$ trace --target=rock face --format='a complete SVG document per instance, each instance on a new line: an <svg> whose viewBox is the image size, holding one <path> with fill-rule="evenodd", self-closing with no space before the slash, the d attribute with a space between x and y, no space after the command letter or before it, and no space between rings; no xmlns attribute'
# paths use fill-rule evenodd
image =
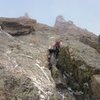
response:
<svg viewBox="0 0 100 100"><path fill-rule="evenodd" d="M73 29L71 28L76 29L77 29L74 25L72 21L68 21L68 22L65 20L63 16L57 16L56 21L54 26L57 30L58 32L62 34L67 32L68 30L69 29Z"/></svg>
<svg viewBox="0 0 100 100"><path fill-rule="evenodd" d="M34 20L28 18L22 17L21 17L16 19L0 18L0 22L4 29L0 31L0 99L3 100L75 100L75 96L73 94L73 87L70 86L72 85L67 85L66 82L68 82L68 78L65 82L65 78L67 78L61 74L63 72L59 72L62 71L58 69L61 69L56 67L52 70L52 73L48 68L48 63L47 56L48 48L50 44L53 45L56 39L60 38L63 42L62 47L70 47L69 51L72 52L71 55L72 59L74 57L76 62L80 61L83 62L88 66L85 66L85 67L90 66L93 70L98 69L100 69L100 54L92 47L80 41L79 37L77 35L73 35L73 33L69 28L66 30L70 30L71 34L56 34L56 32L55 28L50 27L47 25L42 24L38 23ZM71 83L72 83L77 87L77 82L73 81L73 82L71 80L79 79L82 80L81 75L85 76L86 75L91 75L86 70L86 74L82 74L80 70L79 71L79 75L76 74L78 73L74 73L77 77L74 78L76 79L70 79ZM63 63L62 60L66 58L66 55L65 58L61 57L62 59L57 60L60 62L61 61L60 65L64 64L65 68L65 70L69 71L69 73L65 75L74 75L71 72L73 71L69 69L66 69L70 67L66 67L66 62ZM68 22L68 28L70 25L70 27L75 26L72 22ZM58 20L66 24L66 22L62 17ZM95 35L92 35L93 40L91 39L92 41L96 39ZM74 91L77 94L83 93L80 91ZM76 98L76 100L85 100L87 99L82 99ZM74 65L76 64L72 63L72 64L76 70L76 68ZM84 70L84 65L80 67ZM55 60L52 60L55 64L56 66ZM67 66L71 67L67 62ZM34 33L35 31L35 34L30 34L28 33ZM94 94L95 96L95 92L93 92ZM76 27L75 30L76 32ZM30 31L31 28L31 32Z"/></svg>
<svg viewBox="0 0 100 100"><path fill-rule="evenodd" d="M47 54L48 45L51 41L52 37L56 38L58 36L56 35L52 35L54 34L47 31L49 30L44 30L43 32L41 31L36 32L36 34L32 35L33 34L27 35L22 35L18 37L13 37L7 33L3 31L0 32L0 90L1 96L0 94L0 99L4 100L8 99L6 100L62 100L62 98L66 98L68 100L75 100L75 98L67 92L66 93L65 92L66 96L61 96L64 94L56 90L56 86L54 81L49 70L46 66L47 66L47 57L46 52ZM5 38L5 42L4 40Z"/></svg>
<svg viewBox="0 0 100 100"><path fill-rule="evenodd" d="M72 89L75 89L75 91L79 90L79 87L81 87L80 90L83 91L85 95L85 93L86 92L87 96L85 96L88 97L90 95L91 95L89 98L91 99L92 96L91 94L91 89L89 90L87 89L91 87L90 85L91 85L89 81L87 79L89 78L83 79L87 76L91 78L92 78L92 74L94 75L93 78L94 77L92 81L94 84L98 82L99 78L96 78L95 74L98 73L99 73L98 77L100 74L99 72L100 68L100 53L99 49L100 47L97 43L97 36L90 32L86 30L82 29L78 27L71 21L67 21L62 17L64 16L58 16L56 20L55 25L56 33L59 33L63 42L63 47L68 47L69 49L69 51L70 53L71 51L69 62L67 57L65 57L66 53L65 52L64 56L61 55L60 59L58 59L62 61L57 61L60 63L59 65L61 69L60 70L67 72L66 75L67 73L68 84L70 84L69 87L70 85ZM99 88L96 90L98 91L94 91L94 87L95 88L99 87L99 85L94 85L92 84L92 89L94 96L95 99L92 100L99 100L97 95L97 99L96 96L99 92ZM87 99L82 97L81 99L80 99L76 97L77 100L85 100ZM81 65L76 65L79 63L82 63L80 62L84 62L84 64L80 66ZM84 92L84 88L84 87L86 88L86 86L90 86L86 89L87 91ZM73 62L73 60L71 60L74 56L74 59L77 63ZM70 71L75 67L74 71L72 72ZM75 76L77 81L75 83ZM87 68L91 68L93 70L91 70ZM79 84L80 82L81 84L80 86ZM63 61L61 60L62 57ZM67 60L67 61L65 60L66 58ZM85 84L89 83L88 84L88 85ZM64 63L62 62L65 61ZM89 95L88 92L90 93ZM71 73L71 75L69 74ZM76 74L74 75L72 74ZM74 76L74 78L72 77ZM83 87L82 85L83 83ZM66 50L67 52L67 49ZM75 71L76 70L78 71ZM97 73L94 73L95 72ZM85 81L86 80L88 81ZM78 82L78 85L77 83ZM75 94L76 96L76 93Z"/></svg>
<svg viewBox="0 0 100 100"><path fill-rule="evenodd" d="M84 44L79 41L73 40L71 40L67 38L68 40L67 39L65 43L64 41L64 45L69 46L71 48L71 52L73 52L72 56L73 55L74 55L76 59L80 59L86 62L87 64L88 65L89 65L93 68L97 68L98 69L99 68L100 70L100 65L99 67L100 63L100 55L95 49L90 47L90 46Z"/></svg>
<svg viewBox="0 0 100 100"><path fill-rule="evenodd" d="M87 31L89 30L84 29L80 29L82 28L76 26L72 21L66 21L63 16L57 16L56 21L54 27L55 28L57 33L60 34L67 34L71 36L74 36L74 38L79 39L84 36L84 37L89 38L91 38L92 43L93 42L98 42L96 41L97 37L97 36L93 34L94 33Z"/></svg>
<svg viewBox="0 0 100 100"><path fill-rule="evenodd" d="M19 18L0 18L0 25L3 27L3 31L4 30L10 34L14 36L15 35L22 35L29 34L34 31L35 31L36 21L36 20L29 19L27 18L21 17Z"/></svg>

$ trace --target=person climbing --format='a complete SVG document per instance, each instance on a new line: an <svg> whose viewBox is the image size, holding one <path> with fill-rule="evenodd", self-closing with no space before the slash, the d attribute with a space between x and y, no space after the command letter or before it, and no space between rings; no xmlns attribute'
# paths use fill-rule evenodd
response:
<svg viewBox="0 0 100 100"><path fill-rule="evenodd" d="M49 69L52 69L52 62L51 59L52 61L52 56L54 56L56 60L57 61L58 61L59 53L61 45L61 42L59 38L58 40L56 40L54 45L49 45L48 54L48 61Z"/></svg>
<svg viewBox="0 0 100 100"><path fill-rule="evenodd" d="M55 41L54 47L55 51L55 56L57 60L59 56L59 54L60 49L62 42L59 40L61 39L59 39Z"/></svg>
<svg viewBox="0 0 100 100"><path fill-rule="evenodd" d="M51 57L54 53L55 54L54 52L56 51L54 50L53 46L49 45L48 54L48 64L50 71L52 68Z"/></svg>

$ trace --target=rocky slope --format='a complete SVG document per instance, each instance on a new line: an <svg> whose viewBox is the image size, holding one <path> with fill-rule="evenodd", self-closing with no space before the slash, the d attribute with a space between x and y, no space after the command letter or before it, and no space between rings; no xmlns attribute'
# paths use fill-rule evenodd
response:
<svg viewBox="0 0 100 100"><path fill-rule="evenodd" d="M94 34L90 32L84 30L78 27L74 24L73 23L72 21L68 21L68 22L62 17L64 16L58 16L56 20L55 24L54 28L55 26L56 32L60 33L59 32L61 33L59 34L63 42L64 47L65 46L69 46L72 50L70 51L73 51L74 54L72 54L76 56L75 57L83 60L87 63L93 67L98 68L99 68L100 62L100 56L97 56L100 54L91 46L93 45L89 44L89 42L93 44L94 42L96 45L97 41L97 36ZM85 37L83 38L85 39L81 40L82 38L80 37ZM57 31L58 30L60 31Z"/></svg>
<svg viewBox="0 0 100 100"><path fill-rule="evenodd" d="M92 81L91 79L92 83L93 84L88 83L88 79L86 83L87 83L91 86L88 87L91 87L90 92L90 93L94 94L94 97L92 98L91 99L92 95L88 98L87 97L83 99L84 100L86 100L90 98L90 100L92 99L94 100L98 100L100 99L98 94L99 92L99 81L100 79L98 74L100 74L100 53L98 49L96 49L100 47L97 44L97 36L92 33L82 29L73 24L72 20L67 22L62 16L58 16L56 20L55 27L57 33L59 33L63 42L63 47L68 47L69 49L70 54L67 54L71 56L72 57L67 58L67 59L65 63L68 64L65 66L67 66L66 69L64 68L64 65L60 65L62 71L67 69L70 72L67 72L67 73L73 82L73 78L74 78L74 82L74 83L70 82L69 83L70 85L74 90L75 86L75 74L76 75L76 80L78 79L78 84L76 83L78 86L80 81L81 83L82 81L80 80L84 80L84 75L88 77L90 72L91 74ZM89 71L89 67L92 68L92 72L92 73L91 73L91 70ZM76 70L78 70L78 72L76 71L77 75L73 72ZM81 63L83 62L85 63L80 65L79 63ZM92 79L92 74L95 76ZM75 60L73 63L73 56ZM70 74L71 72L74 77L73 76L72 76ZM85 82L84 82L80 84L85 84ZM82 99L77 98L80 100L83 100ZM73 69L74 69L74 71L70 70ZM61 63L62 63L62 59L61 62L59 61ZM62 58L62 57L60 58L61 60ZM69 65L70 67L70 68L68 67ZM76 69L73 68L76 67ZM85 75L87 73L89 74ZM78 89L79 88L75 89L78 90ZM64 56L66 53L63 55ZM67 61L68 60L69 58L69 61ZM84 71L87 70L88 70L88 71ZM97 86L95 85L98 84ZM85 73L83 74L81 73ZM66 50L67 52L67 49ZM67 77L68 79L68 76Z"/></svg>
<svg viewBox="0 0 100 100"><path fill-rule="evenodd" d="M19 34L14 35L14 37L10 35L6 31L6 29L0 31L0 73L0 99L3 100L57 100L65 98L69 100L75 100L75 98L67 92L65 97L63 94L56 90L56 86L54 81L49 70L48 71L47 62L47 54L48 46L52 40L53 43L56 37L58 37L48 30L47 30L35 31L35 34L23 35L23 33ZM8 29L13 32L13 31L9 29L17 30L12 26Z"/></svg>
<svg viewBox="0 0 100 100"><path fill-rule="evenodd" d="M57 30L53 28L43 24L37 23L37 21L32 19L27 19L22 17L20 18L15 19L1 18L0 21L1 25L3 26L4 30L0 31L0 99L3 100L75 100L72 89L66 83L63 79L63 78L60 74L59 70L56 67L54 68L54 75L58 75L57 81L56 78L52 78L51 72L48 68L47 53L48 48L50 44L52 45L56 39L60 38L63 42L62 47L69 47L73 57L75 58L75 60L83 61L94 70L99 69L100 69L100 54L93 48L81 42L80 41L79 37L84 33L76 32L77 29L76 29L74 25L74 31L71 25L69 29L69 24L71 24L72 26L72 22L69 22L68 26L68 30L72 33L70 34L56 34ZM88 34L92 37L91 41L96 41L96 36L90 33L85 33ZM79 34L77 36L73 33L74 32ZM59 74L60 75L56 74L55 73L58 70ZM65 22L65 20L62 20L61 23ZM77 98L75 99L78 100L83 100L81 99ZM64 87L61 86L61 82L63 85ZM95 95L98 95L97 91ZM55 60L52 61L55 63ZM83 67L84 70L84 66L80 66ZM93 93L95 93L94 90ZM92 87L95 88L97 87Z"/></svg>
<svg viewBox="0 0 100 100"><path fill-rule="evenodd" d="M71 21L66 21L63 16L57 16L56 21L54 27L55 28L57 33L63 34L67 34L73 36L75 37L73 38L79 39L84 36L84 37L89 38L94 42L96 42L97 37L94 33L87 31L89 30L83 29L77 26Z"/></svg>

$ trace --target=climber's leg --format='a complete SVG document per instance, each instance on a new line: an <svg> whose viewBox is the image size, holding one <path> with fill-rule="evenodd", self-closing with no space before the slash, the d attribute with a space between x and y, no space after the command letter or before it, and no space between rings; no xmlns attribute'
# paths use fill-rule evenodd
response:
<svg viewBox="0 0 100 100"><path fill-rule="evenodd" d="M56 54L56 59L58 59L59 55L59 49L56 49L55 56Z"/></svg>
<svg viewBox="0 0 100 100"><path fill-rule="evenodd" d="M50 71L52 69L52 65L49 61L49 63L48 66Z"/></svg>

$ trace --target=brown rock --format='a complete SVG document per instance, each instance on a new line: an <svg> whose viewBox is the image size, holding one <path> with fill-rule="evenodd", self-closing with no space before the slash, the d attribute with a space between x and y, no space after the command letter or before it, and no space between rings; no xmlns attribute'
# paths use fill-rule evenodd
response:
<svg viewBox="0 0 100 100"><path fill-rule="evenodd" d="M34 31L35 31L36 20L25 18L21 18L23 17L19 18L0 18L0 24L3 28L3 30L12 35L23 35L28 34Z"/></svg>
<svg viewBox="0 0 100 100"><path fill-rule="evenodd" d="M70 20L68 21L65 20L63 16L59 15L61 16L57 16L56 21L54 27L57 33L62 34L71 35L69 36L74 36L74 38L77 37L77 39L83 36L86 38L88 38L89 37L92 42L96 42L97 37L94 33L90 32L86 29L83 29L77 26L71 21Z"/></svg>

